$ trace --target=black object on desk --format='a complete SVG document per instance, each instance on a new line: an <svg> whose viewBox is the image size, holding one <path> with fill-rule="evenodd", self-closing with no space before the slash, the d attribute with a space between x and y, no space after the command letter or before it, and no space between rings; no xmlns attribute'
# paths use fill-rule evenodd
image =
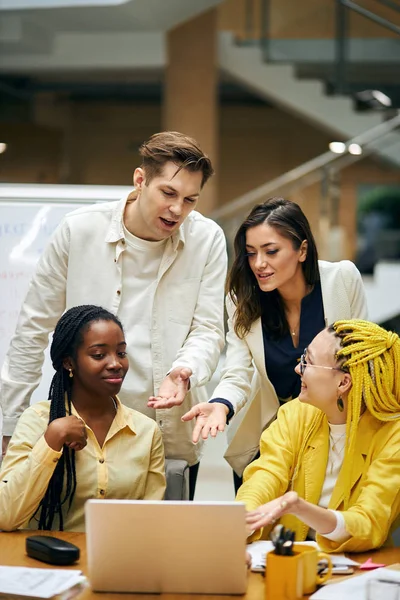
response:
<svg viewBox="0 0 400 600"><path fill-rule="evenodd" d="M56 565L68 565L72 564L78 560L80 556L80 551L78 547L73 544L55 537L38 535L34 536L26 537L26 553L32 558L48 563Z"/></svg>
<svg viewBox="0 0 400 600"><path fill-rule="evenodd" d="M289 529L285 530L285 528L280 524L275 527L271 533L271 539L273 543L274 547L274 553L280 555L289 556L293 556L293 545L295 537L295 532Z"/></svg>

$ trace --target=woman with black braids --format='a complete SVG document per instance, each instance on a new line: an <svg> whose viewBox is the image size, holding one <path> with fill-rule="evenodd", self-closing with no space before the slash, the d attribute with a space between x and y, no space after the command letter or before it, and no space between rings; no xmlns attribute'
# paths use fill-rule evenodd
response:
<svg viewBox="0 0 400 600"><path fill-rule="evenodd" d="M153 420L121 404L117 396L129 367L122 324L113 314L102 308L90 305L73 307L61 317L55 329L50 353L55 373L50 387L49 400L32 405L21 416L5 457L0 475L0 529L10 530L22 527L49 530L84 530L84 503L88 498L162 499L165 491L164 454L161 433Z"/></svg>

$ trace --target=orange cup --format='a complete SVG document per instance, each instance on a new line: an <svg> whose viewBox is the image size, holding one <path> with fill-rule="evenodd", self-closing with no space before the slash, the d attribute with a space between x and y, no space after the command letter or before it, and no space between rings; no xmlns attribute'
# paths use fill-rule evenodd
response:
<svg viewBox="0 0 400 600"><path fill-rule="evenodd" d="M303 595L304 553L294 551L293 556L286 556L278 555L273 552L268 552L267 559L265 585L265 600L300 600Z"/></svg>
<svg viewBox="0 0 400 600"><path fill-rule="evenodd" d="M331 577L332 571L332 562L329 555L319 551L317 548L305 544L295 543L294 548L294 552L303 554L303 594L310 594L316 591L317 585L320 585L324 583ZM318 562L322 559L327 561L328 572L323 575L318 573Z"/></svg>

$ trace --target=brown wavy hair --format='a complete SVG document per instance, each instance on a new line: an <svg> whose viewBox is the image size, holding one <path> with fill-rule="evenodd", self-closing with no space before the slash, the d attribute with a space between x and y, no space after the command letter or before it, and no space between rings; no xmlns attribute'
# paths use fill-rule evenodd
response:
<svg viewBox="0 0 400 600"><path fill-rule="evenodd" d="M234 245L235 258L228 277L226 290L236 306L234 329L236 333L242 340L250 330L253 323L263 314L263 325L273 337L278 339L287 333L289 329L286 317L284 303L277 289L263 294L263 310L261 304L261 291L257 281L249 265L246 248L246 234L247 230L265 223L277 230L279 234L291 241L294 249L298 251L304 239L308 243L306 260L301 264L307 285L313 285L319 281L318 254L314 238L308 220L297 203L278 197L272 197L262 204L256 205L239 228L235 236Z"/></svg>
<svg viewBox="0 0 400 600"><path fill-rule="evenodd" d="M186 169L191 172L202 172L202 188L214 172L210 158L203 152L195 139L181 133L173 131L164 131L153 135L139 147L139 153L142 158L142 166L146 174L146 182L148 183L162 172L164 165L168 162L173 162L178 166L177 173L182 169Z"/></svg>

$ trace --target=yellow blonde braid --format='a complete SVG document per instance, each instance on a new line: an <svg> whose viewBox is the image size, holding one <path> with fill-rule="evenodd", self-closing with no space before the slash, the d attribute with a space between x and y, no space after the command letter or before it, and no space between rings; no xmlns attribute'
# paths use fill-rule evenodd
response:
<svg viewBox="0 0 400 600"><path fill-rule="evenodd" d="M341 346L336 356L339 361L345 359L341 366L349 370L353 382L348 397L348 407L346 429L346 451L343 466L348 484L344 497L344 505L347 509L350 493L351 467L359 419L364 405L374 418L381 421L388 421L400 418L400 340L398 334L386 330L374 323L362 320L342 320L334 323L333 328L336 335L340 338Z"/></svg>
<svg viewBox="0 0 400 600"><path fill-rule="evenodd" d="M346 450L343 465L346 474L347 488L344 495L344 506L347 510L350 493L352 458L354 449L358 424L363 405L368 409L372 416L381 421L388 421L400 418L400 340L398 334L386 330L374 323L362 320L342 320L334 323L328 330L332 331L340 340L341 346L336 355L341 367L349 371L352 381L352 386L349 392L346 429ZM307 431L300 450L297 464L292 482L296 477L298 469L309 441L317 430L325 417L323 412L316 414Z"/></svg>
<svg viewBox="0 0 400 600"><path fill-rule="evenodd" d="M352 388L349 393L349 404L352 408L360 406L363 400L370 413L379 420L386 421L400 418L400 340L397 334L386 330L371 322L360 320L353 320L349 321L338 321L333 325L336 335L341 338L341 348L337 353L338 361L344 357L345 361L342 366L348 368L352 378Z"/></svg>

